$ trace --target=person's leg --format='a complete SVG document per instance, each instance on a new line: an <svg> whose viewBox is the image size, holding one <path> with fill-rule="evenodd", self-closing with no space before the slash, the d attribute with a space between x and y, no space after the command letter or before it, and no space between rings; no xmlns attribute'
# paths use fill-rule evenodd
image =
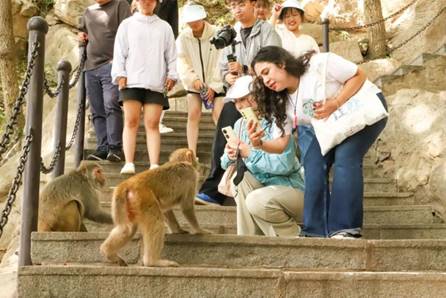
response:
<svg viewBox="0 0 446 298"><path fill-rule="evenodd" d="M111 71L111 64L106 64L100 68L101 82L103 90L104 106L106 119L107 133L107 138L109 146L109 151L113 151L117 153L121 152L122 146L123 122L123 115L121 107L118 100L119 98L119 91L117 85L112 84Z"/></svg>
<svg viewBox="0 0 446 298"><path fill-rule="evenodd" d="M219 97L214 99L214 107L212 111L212 118L215 125L217 125L218 120L220 116L223 106L223 98L221 97Z"/></svg>
<svg viewBox="0 0 446 298"><path fill-rule="evenodd" d="M296 236L300 233L300 228L297 222L302 220L304 193L292 187L279 185L265 187L259 188L249 193L246 203L247 209L258 226L266 236L281 236L285 237Z"/></svg>
<svg viewBox="0 0 446 298"><path fill-rule="evenodd" d="M226 197L218 192L218 185L225 171L220 167L220 158L223 154L226 143L226 140L222 133L221 129L226 126L234 126L234 123L242 116L237 110L233 102L229 102L224 105L217 123L213 144L212 149L212 154L211 169L209 175L201 187L199 193L203 193L210 197L220 201L222 204Z"/></svg>
<svg viewBox="0 0 446 298"><path fill-rule="evenodd" d="M136 138L140 120L140 116L141 110L142 105L140 101L134 100L126 100L123 102L124 116L123 143L124 154L126 163L133 163L134 159L136 144Z"/></svg>
<svg viewBox="0 0 446 298"><path fill-rule="evenodd" d="M90 110L92 115L92 119L96 135L96 151L93 155L97 155L97 159L105 159L107 155L108 149L107 135L106 118L104 103L103 92L101 84L100 78L97 74L97 69L85 71L86 87L88 96L90 104ZM91 159L88 156L87 159Z"/></svg>
<svg viewBox="0 0 446 298"><path fill-rule="evenodd" d="M198 94L189 93L187 96L188 111L187 132L187 136L188 148L194 151L194 152L197 157L197 145L199 130L199 125L201 117L201 111L202 103L200 98Z"/></svg>
<svg viewBox="0 0 446 298"><path fill-rule="evenodd" d="M159 123L162 112L162 106L159 104L144 104L144 122L146 133L146 139L149 158L151 168L159 165L160 147L160 138Z"/></svg>
<svg viewBox="0 0 446 298"><path fill-rule="evenodd" d="M364 129L345 140L334 149L335 153L333 169L333 181L330 206L328 216L328 227L330 235L334 235L340 232L346 232L353 235L359 236L361 231L363 220L363 158L371 146L375 141L386 125L387 117L371 126L366 126Z"/></svg>
<svg viewBox="0 0 446 298"><path fill-rule="evenodd" d="M237 186L234 186L235 192L234 198L237 206L237 235L262 235L262 232L254 221L248 209L246 202L254 190L264 186L253 177L249 172L245 172L243 179Z"/></svg>
<svg viewBox="0 0 446 298"><path fill-rule="evenodd" d="M302 163L304 167L305 181L304 204L302 235L307 236L325 237L328 235L327 220L328 206L330 198L328 179L328 175L330 166L330 151L326 157L322 156L319 144L315 136L312 128L300 126L298 138L301 154Z"/></svg>

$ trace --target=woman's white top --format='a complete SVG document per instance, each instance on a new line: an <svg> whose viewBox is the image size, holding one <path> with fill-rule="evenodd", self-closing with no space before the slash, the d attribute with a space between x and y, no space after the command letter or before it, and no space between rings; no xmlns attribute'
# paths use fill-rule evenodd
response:
<svg viewBox="0 0 446 298"><path fill-rule="evenodd" d="M309 68L300 78L299 86L296 92L289 94L286 110L287 116L285 127L285 134L291 134L293 127L293 123L295 115L297 116L297 124L311 125L311 118L304 113L303 105L307 100L320 101L331 97L335 97L341 89L346 81L352 77L357 73L358 67L356 64L341 57L333 53L322 53L313 55L310 61ZM375 94L381 92L378 87L368 80L366 80L361 89L367 89ZM325 95L323 94L322 81L321 79L325 61L326 63L326 78Z"/></svg>
<svg viewBox="0 0 446 298"><path fill-rule="evenodd" d="M280 35L282 42L282 47L292 54L296 58L304 54L309 51L313 50L319 53L319 48L317 43L314 38L309 35L305 34L301 34L297 37L294 33L288 30L283 24L275 25L276 32Z"/></svg>
<svg viewBox="0 0 446 298"><path fill-rule="evenodd" d="M177 80L176 61L177 56L176 51L174 35L171 27L166 21L162 20L156 15L146 16L136 12L134 15L124 20L119 26L116 37L114 47L114 53L112 69L111 73L113 82L117 84L117 77L127 77L127 86L131 88L143 88L158 92L163 92L165 82L167 78Z"/></svg>

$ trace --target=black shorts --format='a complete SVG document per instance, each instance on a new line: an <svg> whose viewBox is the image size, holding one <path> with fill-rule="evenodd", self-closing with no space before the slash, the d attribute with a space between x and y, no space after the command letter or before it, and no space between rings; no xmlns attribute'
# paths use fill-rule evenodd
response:
<svg viewBox="0 0 446 298"><path fill-rule="evenodd" d="M129 100L136 100L140 102L144 105L145 104L158 104L162 106L164 111L170 108L168 98L159 92L153 91L149 89L139 88L125 88L119 91L119 103L122 105L124 101Z"/></svg>

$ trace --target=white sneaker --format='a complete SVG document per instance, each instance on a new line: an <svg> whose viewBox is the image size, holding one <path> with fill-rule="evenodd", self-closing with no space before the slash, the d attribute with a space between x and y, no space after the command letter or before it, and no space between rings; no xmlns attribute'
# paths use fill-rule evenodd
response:
<svg viewBox="0 0 446 298"><path fill-rule="evenodd" d="M120 174L135 174L135 167L134 163L125 163L125 164L122 168L120 172Z"/></svg>
<svg viewBox="0 0 446 298"><path fill-rule="evenodd" d="M166 126L162 123L160 123L159 126L160 133L163 134L169 133L175 131L171 128Z"/></svg>
<svg viewBox="0 0 446 298"><path fill-rule="evenodd" d="M155 169L159 167L159 165L157 164L151 164L149 169Z"/></svg>
<svg viewBox="0 0 446 298"><path fill-rule="evenodd" d="M361 238L361 235L353 235L347 232L340 232L330 237L332 239L357 239Z"/></svg>

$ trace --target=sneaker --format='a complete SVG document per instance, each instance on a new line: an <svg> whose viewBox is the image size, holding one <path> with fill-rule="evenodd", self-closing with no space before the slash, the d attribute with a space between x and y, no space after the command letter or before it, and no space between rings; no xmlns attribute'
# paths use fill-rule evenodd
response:
<svg viewBox="0 0 446 298"><path fill-rule="evenodd" d="M361 238L361 235L359 234L353 234L346 232L340 232L332 236L329 237L332 239L357 239Z"/></svg>
<svg viewBox="0 0 446 298"><path fill-rule="evenodd" d="M160 123L159 126L160 133L163 134L169 133L175 131L171 128L166 126L162 123Z"/></svg>
<svg viewBox="0 0 446 298"><path fill-rule="evenodd" d="M107 160L113 162L118 162L122 161L122 159L123 153L122 155L122 150L118 149L110 149L107 156Z"/></svg>
<svg viewBox="0 0 446 298"><path fill-rule="evenodd" d="M195 203L201 205L221 205L221 204L218 200L211 197L204 193L198 193L195 198Z"/></svg>
<svg viewBox="0 0 446 298"><path fill-rule="evenodd" d="M135 167L134 163L125 163L123 167L120 172L120 174L135 174Z"/></svg>
<svg viewBox="0 0 446 298"><path fill-rule="evenodd" d="M101 161L106 159L107 157L107 151L104 151L96 150L94 153L90 154L87 156L87 160L92 160Z"/></svg>

